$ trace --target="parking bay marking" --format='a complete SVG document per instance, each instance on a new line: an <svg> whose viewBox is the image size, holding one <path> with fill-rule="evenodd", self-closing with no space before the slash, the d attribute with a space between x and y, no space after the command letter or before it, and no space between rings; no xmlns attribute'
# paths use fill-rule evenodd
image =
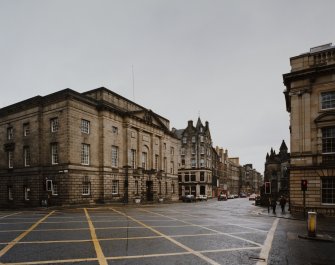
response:
<svg viewBox="0 0 335 265"><path fill-rule="evenodd" d="M52 211L30 227L30 228L21 234L7 245L7 246L0 251L0 258L5 254L13 247L22 239L33 230L41 223L54 213L56 211Z"/></svg>
<svg viewBox="0 0 335 265"><path fill-rule="evenodd" d="M145 212L147 212L152 213L172 219L178 221L195 226L208 230L214 232L218 234L226 235L230 237L244 241L255 245L259 247L262 247L262 245L256 242L239 237L228 233L226 233L209 228L204 226L191 223L187 221L176 219L178 218L175 218L163 215L164 214L157 213L143 209L138 209Z"/></svg>
<svg viewBox="0 0 335 265"><path fill-rule="evenodd" d="M3 219L10 216L16 215L21 213L23 212L16 212L18 213L13 213L8 215L2 216L1 215L0 219Z"/></svg>
<svg viewBox="0 0 335 265"><path fill-rule="evenodd" d="M279 218L276 218L274 221L265 241L260 253L259 256L260 261L258 261L256 265L261 265L268 264L267 262L270 250L272 246L272 243L274 236L279 220Z"/></svg>
<svg viewBox="0 0 335 265"><path fill-rule="evenodd" d="M84 208L84 211L89 225L91 236L94 246L97 257L100 265L108 265L106 258L104 255L102 250L98 239L96 234L95 229L90 217L86 208Z"/></svg>
<svg viewBox="0 0 335 265"><path fill-rule="evenodd" d="M220 264L198 252L175 240L169 236L166 235L153 228L138 220L126 214L114 209L115 208L109 208L112 210L120 214L121 215L125 216L134 221L138 223L152 231L157 234L160 235L171 242L189 252L213 265L220 265Z"/></svg>

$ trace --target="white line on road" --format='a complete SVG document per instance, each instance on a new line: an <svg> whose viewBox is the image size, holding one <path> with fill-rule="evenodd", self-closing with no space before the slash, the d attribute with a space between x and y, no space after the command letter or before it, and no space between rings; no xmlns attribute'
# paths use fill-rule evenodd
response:
<svg viewBox="0 0 335 265"><path fill-rule="evenodd" d="M256 265L266 265L268 264L268 260L270 249L271 249L274 236L279 220L280 219L276 218L273 223L271 228L268 233L267 237L264 243L259 256L260 259L264 259L266 261L258 261Z"/></svg>

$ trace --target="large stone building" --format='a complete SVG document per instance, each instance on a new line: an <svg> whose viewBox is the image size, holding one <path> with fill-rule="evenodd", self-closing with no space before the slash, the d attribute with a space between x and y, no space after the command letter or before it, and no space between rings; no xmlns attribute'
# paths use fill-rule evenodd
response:
<svg viewBox="0 0 335 265"><path fill-rule="evenodd" d="M84 93L80 93L67 89L43 97L39 96L0 109L0 184L0 207L23 206L34 206L47 202L52 205L106 202L117 201L132 202L136 199L144 201L178 200L178 181L177 177L180 141L169 128L169 121L153 112L105 88L100 88Z"/></svg>
<svg viewBox="0 0 335 265"><path fill-rule="evenodd" d="M213 154L215 151L212 146L212 141L208 123L207 121L204 126L199 118L195 127L192 120L188 121L188 125L185 129L177 130L176 133L180 139L181 145L180 159L181 163L178 171L179 183L179 192L180 196L184 196L190 194L194 195L196 197L200 195L207 195L210 199L213 195L213 183L216 187L217 170L216 168L217 162L212 160L217 158L217 154Z"/></svg>
<svg viewBox="0 0 335 265"><path fill-rule="evenodd" d="M242 171L240 183L240 191L244 193L249 194L255 193L258 194L260 193L260 187L262 186L263 182L262 175L255 169L254 169L252 164L247 164L242 167Z"/></svg>
<svg viewBox="0 0 335 265"><path fill-rule="evenodd" d="M277 155L276 151L271 148L270 154L267 152L266 158L264 174L264 182L271 182L271 195L277 198L283 195L283 196L288 197L289 195L289 176L288 171L290 159L290 153L288 153L288 149L284 140L283 140Z"/></svg>
<svg viewBox="0 0 335 265"><path fill-rule="evenodd" d="M301 189L301 180L307 180L308 184L306 195L306 205L307 210L314 210L320 213L331 215L335 215L335 46L328 44L322 46L311 48L309 52L290 58L291 72L283 75L284 83L286 87L285 95L287 111L290 113L290 128L291 134L290 149L291 153L290 170L290 188L291 210L296 211L303 211L304 207L303 202L303 192Z"/></svg>

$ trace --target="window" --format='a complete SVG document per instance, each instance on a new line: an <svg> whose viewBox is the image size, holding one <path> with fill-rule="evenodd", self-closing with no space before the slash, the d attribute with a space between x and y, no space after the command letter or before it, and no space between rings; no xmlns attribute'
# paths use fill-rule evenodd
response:
<svg viewBox="0 0 335 265"><path fill-rule="evenodd" d="M332 92L325 92L321 93L321 108L322 110L335 108L335 91L330 91Z"/></svg>
<svg viewBox="0 0 335 265"><path fill-rule="evenodd" d="M163 147L165 151L167 147L165 142L164 144L163 142Z"/></svg>
<svg viewBox="0 0 335 265"><path fill-rule="evenodd" d="M195 143L196 141L196 137L194 136L192 136L192 143Z"/></svg>
<svg viewBox="0 0 335 265"><path fill-rule="evenodd" d="M12 140L14 137L14 132L13 127L9 127L8 129L7 127L7 138L8 140Z"/></svg>
<svg viewBox="0 0 335 265"><path fill-rule="evenodd" d="M118 134L118 127L112 126L112 133L117 134ZM136 137L134 136L133 135L133 131L132 133L132 137Z"/></svg>
<svg viewBox="0 0 335 265"><path fill-rule="evenodd" d="M191 167L196 167L196 162L195 158L192 158L191 161Z"/></svg>
<svg viewBox="0 0 335 265"><path fill-rule="evenodd" d="M81 155L81 164L84 165L89 165L90 161L90 145L86 144L82 144Z"/></svg>
<svg viewBox="0 0 335 265"><path fill-rule="evenodd" d="M185 148L181 148L181 155L185 155Z"/></svg>
<svg viewBox="0 0 335 265"><path fill-rule="evenodd" d="M200 167L204 167L205 165L204 159L200 159Z"/></svg>
<svg viewBox="0 0 335 265"><path fill-rule="evenodd" d="M189 174L185 174L185 182L189 182Z"/></svg>
<svg viewBox="0 0 335 265"><path fill-rule="evenodd" d="M182 143L185 144L187 143L187 138L185 137L182 138Z"/></svg>
<svg viewBox="0 0 335 265"><path fill-rule="evenodd" d="M58 195L58 184L55 182L53 182L52 185L52 195L56 195L54 196Z"/></svg>
<svg viewBox="0 0 335 265"><path fill-rule="evenodd" d="M175 192L175 186L173 181L171 184L171 193L174 194Z"/></svg>
<svg viewBox="0 0 335 265"><path fill-rule="evenodd" d="M118 194L119 181L117 180L113 180L112 183L112 193L113 195Z"/></svg>
<svg viewBox="0 0 335 265"><path fill-rule="evenodd" d="M178 178L178 182L182 182L182 177L179 173Z"/></svg>
<svg viewBox="0 0 335 265"><path fill-rule="evenodd" d="M8 168L13 168L13 151L8 151Z"/></svg>
<svg viewBox="0 0 335 265"><path fill-rule="evenodd" d="M82 189L82 195L90 195L91 183L89 182L83 182Z"/></svg>
<svg viewBox="0 0 335 265"><path fill-rule="evenodd" d="M205 173L204 172L200 172L200 181L202 181L202 183L205 179L205 176L204 178Z"/></svg>
<svg viewBox="0 0 335 265"><path fill-rule="evenodd" d="M12 186L8 186L8 200L12 201L13 199L13 190Z"/></svg>
<svg viewBox="0 0 335 265"><path fill-rule="evenodd" d="M155 168L158 172L159 162L159 155L156 154L155 157Z"/></svg>
<svg viewBox="0 0 335 265"><path fill-rule="evenodd" d="M59 128L59 123L58 118L52 118L50 121L50 126L51 132L57 132Z"/></svg>
<svg viewBox="0 0 335 265"><path fill-rule="evenodd" d="M112 167L118 167L118 147L116 146L112 146Z"/></svg>
<svg viewBox="0 0 335 265"><path fill-rule="evenodd" d="M30 166L30 149L27 145L26 148L25 146L23 150L24 156L24 166L26 167Z"/></svg>
<svg viewBox="0 0 335 265"><path fill-rule="evenodd" d="M58 143L52 143L51 146L51 162L54 166L54 164L58 164L59 160L58 162L59 158L58 160Z"/></svg>
<svg viewBox="0 0 335 265"><path fill-rule="evenodd" d="M131 149L131 162L130 160L131 164L131 166L134 170L136 167L136 151L135 149Z"/></svg>
<svg viewBox="0 0 335 265"><path fill-rule="evenodd" d="M191 174L191 181L194 182L196 181L196 178L195 174Z"/></svg>
<svg viewBox="0 0 335 265"><path fill-rule="evenodd" d="M46 191L52 191L53 189L53 181L51 180L46 180Z"/></svg>
<svg viewBox="0 0 335 265"><path fill-rule="evenodd" d="M174 155L174 148L172 147L171 146L170 151L171 155Z"/></svg>
<svg viewBox="0 0 335 265"><path fill-rule="evenodd" d="M322 203L327 204L335 204L335 177L324 177L326 178L322 178Z"/></svg>
<svg viewBox="0 0 335 265"><path fill-rule="evenodd" d="M174 163L172 160L170 163L170 173L173 174L174 172Z"/></svg>
<svg viewBox="0 0 335 265"><path fill-rule="evenodd" d="M30 127L29 123L25 123L24 125L23 123L23 134L24 136L28 136L30 133Z"/></svg>
<svg viewBox="0 0 335 265"><path fill-rule="evenodd" d="M194 145L192 145L192 154L195 154L196 152L196 146Z"/></svg>
<svg viewBox="0 0 335 265"><path fill-rule="evenodd" d="M89 121L82 119L81 122L81 132L84 133L89 134L90 132L90 121Z"/></svg>
<svg viewBox="0 0 335 265"><path fill-rule="evenodd" d="M147 153L146 152L142 152L142 167L143 169L147 169Z"/></svg>
<svg viewBox="0 0 335 265"><path fill-rule="evenodd" d="M135 180L135 191L136 195L139 195L139 181L137 180Z"/></svg>
<svg viewBox="0 0 335 265"><path fill-rule="evenodd" d="M185 159L182 159L181 162L182 166L185 166Z"/></svg>
<svg viewBox="0 0 335 265"><path fill-rule="evenodd" d="M200 152L201 154L205 154L205 147L203 146L200 147Z"/></svg>
<svg viewBox="0 0 335 265"><path fill-rule="evenodd" d="M322 153L327 154L331 153L335 153L335 127L329 127L327 128L322 128Z"/></svg>
<svg viewBox="0 0 335 265"><path fill-rule="evenodd" d="M24 197L25 201L29 201L30 197L30 188L26 186L24 186Z"/></svg>
<svg viewBox="0 0 335 265"><path fill-rule="evenodd" d="M204 136L202 134L200 137L200 142L203 143L204 141Z"/></svg>
<svg viewBox="0 0 335 265"><path fill-rule="evenodd" d="M164 167L163 169L166 173L167 171L167 159L168 158L164 157Z"/></svg>

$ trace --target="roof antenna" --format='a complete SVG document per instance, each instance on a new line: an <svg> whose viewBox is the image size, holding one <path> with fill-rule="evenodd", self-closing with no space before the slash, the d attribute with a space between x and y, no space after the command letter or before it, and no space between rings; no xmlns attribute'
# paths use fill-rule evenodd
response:
<svg viewBox="0 0 335 265"><path fill-rule="evenodd" d="M133 95L133 99L135 102L135 92L134 77L134 67L132 63L132 81Z"/></svg>

